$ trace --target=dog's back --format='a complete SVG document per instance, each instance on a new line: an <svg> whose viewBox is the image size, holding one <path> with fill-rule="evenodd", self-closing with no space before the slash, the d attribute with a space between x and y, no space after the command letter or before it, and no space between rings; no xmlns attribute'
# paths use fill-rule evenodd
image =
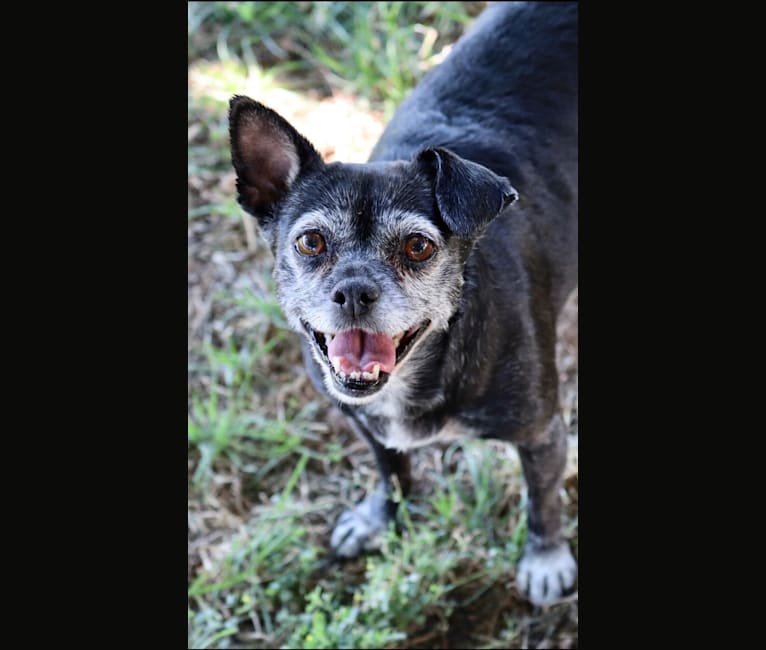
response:
<svg viewBox="0 0 766 650"><path fill-rule="evenodd" d="M371 155L370 160L408 159L423 146L443 146L510 179L522 200L492 223L485 238L495 243L484 251L485 256L499 254L497 244L505 240L527 240L529 256L542 255L547 271L547 291L557 312L577 282L577 89L577 3L539 2L498 2L490 5L442 64L432 71L400 106ZM533 254L529 247L540 247Z"/></svg>

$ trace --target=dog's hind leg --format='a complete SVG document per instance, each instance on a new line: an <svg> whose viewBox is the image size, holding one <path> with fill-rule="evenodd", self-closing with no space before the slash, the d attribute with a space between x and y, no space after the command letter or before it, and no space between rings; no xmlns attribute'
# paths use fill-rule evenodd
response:
<svg viewBox="0 0 766 650"><path fill-rule="evenodd" d="M560 415L556 414L549 422L544 435L535 438L533 442L518 444L519 451L528 491L527 524L528 531L525 549L517 570L517 587L536 605L548 604L556 601L574 585L577 571L576 564L567 542L562 537L562 503L560 494L567 453L567 442L565 428Z"/></svg>
<svg viewBox="0 0 766 650"><path fill-rule="evenodd" d="M407 494L411 483L409 458L406 454L389 449L380 444L360 420L347 412L349 419L357 435L368 443L374 454L381 478L376 490L353 508L346 510L341 514L331 535L330 546L337 557L354 557L365 551L375 550L379 543L378 534L385 529L389 522L395 518L397 504L392 497L397 483L403 496Z"/></svg>

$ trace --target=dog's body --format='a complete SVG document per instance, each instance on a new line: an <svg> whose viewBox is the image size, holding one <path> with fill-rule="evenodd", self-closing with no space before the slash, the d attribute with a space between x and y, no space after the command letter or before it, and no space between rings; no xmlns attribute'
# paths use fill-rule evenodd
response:
<svg viewBox="0 0 766 650"><path fill-rule="evenodd" d="M275 253L278 296L291 325L304 334L305 363L315 386L339 403L357 431L373 448L382 476L381 489L340 518L330 542L338 556L352 556L368 548L396 509L388 497L394 475L406 492L409 482L405 450L441 439L464 435L505 439L518 446L528 487L528 539L516 581L534 603L550 603L575 583L576 565L562 536L560 491L567 442L558 406L555 334L557 314L577 282L577 3L499 3L489 6L443 64L429 74L400 107L365 165L324 164L309 143L278 115L247 98L234 98L231 108L232 151L241 205L256 216Z"/></svg>

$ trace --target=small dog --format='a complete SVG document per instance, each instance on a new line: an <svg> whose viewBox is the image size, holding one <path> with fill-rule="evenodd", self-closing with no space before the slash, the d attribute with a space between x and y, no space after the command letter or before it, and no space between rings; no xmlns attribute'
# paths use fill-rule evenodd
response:
<svg viewBox="0 0 766 650"><path fill-rule="evenodd" d="M567 443L559 408L555 348L557 315L577 281L577 3L491 3L442 64L432 71L401 105L365 164L325 164L312 145L278 114L247 97L235 96L230 104L231 151L240 205L255 217L274 254L277 295L292 328L302 333L305 362L314 385L342 407L355 431L372 447L382 476L378 491L340 516L330 542L337 556L352 557L375 546L375 536L397 512L391 494L394 476L405 493L409 484L406 450L455 436L494 437L517 444L528 489L528 537L517 572L517 586L535 605L554 602L576 583L576 564L561 531L562 505L560 497Z"/></svg>

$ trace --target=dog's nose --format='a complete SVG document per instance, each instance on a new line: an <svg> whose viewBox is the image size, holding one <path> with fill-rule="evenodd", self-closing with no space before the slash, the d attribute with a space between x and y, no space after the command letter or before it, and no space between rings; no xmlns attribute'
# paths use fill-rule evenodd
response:
<svg viewBox="0 0 766 650"><path fill-rule="evenodd" d="M347 313L353 318L360 316L368 312L372 305L377 301L380 296L380 289L369 281L354 279L352 280L344 280L335 287L332 296L332 301L337 304L340 309Z"/></svg>

